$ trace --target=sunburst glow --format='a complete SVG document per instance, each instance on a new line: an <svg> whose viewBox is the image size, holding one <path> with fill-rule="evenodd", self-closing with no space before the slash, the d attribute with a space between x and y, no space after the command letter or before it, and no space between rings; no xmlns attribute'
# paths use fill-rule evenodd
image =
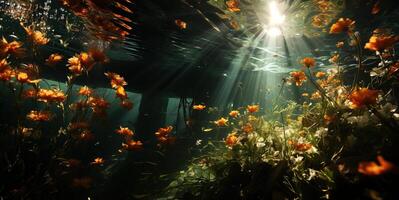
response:
<svg viewBox="0 0 399 200"><path fill-rule="evenodd" d="M269 4L269 18L267 32L268 35L273 37L280 36L282 33L281 27L284 23L285 19L285 15L282 14L278 5L277 2L274 1Z"/></svg>
<svg viewBox="0 0 399 200"><path fill-rule="evenodd" d="M279 6L277 3L277 2L274 1L269 4L269 11L270 15L269 24L272 25L277 25L279 26L283 24L285 20L285 15L281 13Z"/></svg>
<svg viewBox="0 0 399 200"><path fill-rule="evenodd" d="M397 53L399 48L399 6L392 0L173 0L164 1L100 0L0 0L0 199L260 199L399 199L399 193L393 185L399 185L399 134L399 57Z"/></svg>

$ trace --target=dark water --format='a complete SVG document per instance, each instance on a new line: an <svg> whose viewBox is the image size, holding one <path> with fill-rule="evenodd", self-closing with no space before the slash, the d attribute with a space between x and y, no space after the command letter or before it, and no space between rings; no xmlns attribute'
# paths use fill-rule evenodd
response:
<svg viewBox="0 0 399 200"><path fill-rule="evenodd" d="M397 181L399 158L397 153L399 114L396 108L398 101L398 58L395 50L398 46L398 3L392 0L256 0L252 1L152 0L130 2L126 0L0 0L0 74L0 199L321 199L395 199L399 196L393 188Z"/></svg>

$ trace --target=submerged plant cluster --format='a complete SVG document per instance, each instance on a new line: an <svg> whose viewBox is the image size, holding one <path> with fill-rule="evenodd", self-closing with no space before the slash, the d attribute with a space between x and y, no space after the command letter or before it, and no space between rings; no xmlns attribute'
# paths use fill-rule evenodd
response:
<svg viewBox="0 0 399 200"><path fill-rule="evenodd" d="M188 130L211 137L196 141L195 149L199 151L182 171L156 176L154 181L169 182L163 189L151 188L147 192L158 191L141 198L163 199L398 199L399 195L394 186L398 184L399 158L395 146L399 145L399 125L398 94L399 62L395 53L395 46L399 41L399 36L386 29L375 29L363 43L364 36L357 32L355 21L349 18L342 18L332 22L338 5L321 0L314 5L319 9L312 25L318 28L325 28L333 22L329 29L321 30L334 36L338 35L346 39L337 41L337 53L330 58L332 65L327 71L318 70L318 61L312 57L305 57L298 61L299 67L288 73L282 81L281 92L291 86L301 92L301 101L283 101L280 93L272 103L263 107L257 104L231 108L228 112L213 112L218 109L204 104L193 103L185 123ZM169 146L181 144L184 138L176 134L177 128L172 126L158 127L152 134L154 141L144 140L141 133L136 134L130 121L119 122L118 126L110 127L108 122L112 120L108 113L111 108L126 112L132 109L134 103L126 88L128 83L121 74L104 70L110 62L104 48L94 45L70 55L53 48L49 51L46 47L54 41L39 26L28 26L21 21L18 27L22 35L2 37L0 43L0 98L1 113L7 112L7 118L0 120L0 199L64 199L66 194L77 199L88 199L103 188L109 177L116 173L124 158L141 154L145 157L152 150L163 157ZM132 20L106 8L108 1L82 1L61 0L62 4L80 19L95 36L109 42L127 37L131 28L128 24ZM226 11L231 28L238 30L246 27L235 21L243 7L235 0L213 2ZM111 94L85 84L92 73L100 71L109 82ZM65 84L54 83L44 78L43 70L63 68L67 71ZM353 51L355 69L349 82L343 59L339 53ZM131 10L123 4L132 3L127 0L120 0L111 3L115 8L130 14ZM180 19L172 19L179 30L190 29L190 24ZM364 65L365 54L372 54L373 66ZM206 115L213 120L204 124L193 118ZM28 13L14 18L19 21ZM104 153L111 148L112 155ZM378 6L372 12L379 13ZM104 127L113 129L104 131ZM110 140L117 141L116 146Z"/></svg>
<svg viewBox="0 0 399 200"><path fill-rule="evenodd" d="M42 47L51 41L43 32L21 25L26 34L26 41L8 40L4 36L0 42L0 77L2 98L2 110L6 104L11 107L8 119L2 119L0 140L1 144L1 196L5 198L31 198L36 196L42 198L49 198L58 192L58 188L68 191L68 188L86 189L92 187L95 178L101 179L104 172L99 168L107 162L96 148L96 142L101 141L93 131L93 127L107 119L107 111L112 104L105 98L103 93L87 86L80 86L74 82L90 74L91 70L106 64L109 60L102 49L92 48L85 52L81 52L68 58L57 52L52 53L44 60L37 59L43 56ZM107 71L103 77L109 79L120 107L125 110L130 110L133 106L124 87L128 84L121 75ZM41 78L41 71L45 68L56 68L63 65L68 69L67 80L65 87L50 83L46 80ZM134 138L133 131L126 127L115 127L115 133L121 136L122 141L119 152L141 149L142 143ZM44 195L44 191L51 192Z"/></svg>
<svg viewBox="0 0 399 200"><path fill-rule="evenodd" d="M284 85L292 84L300 89L307 82L315 88L309 93L304 89L302 95L305 101L301 103L291 101L286 104L279 104L277 98L274 104L264 108L254 105L238 108L213 122L217 132L224 132L227 136L221 141L211 141L203 147L204 154L194 158L187 168L172 176L173 180L165 190L165 199L229 199L373 199L395 199L399 197L394 187L397 183L398 170L397 166L398 156L394 147L398 145L399 115L397 108L397 97L395 93L398 81L398 62L393 46L399 41L399 37L382 30L376 30L365 44L361 43L360 36L355 27L355 21L348 18L341 18L331 26L330 34L346 34L351 44L346 44L340 40L337 44L337 48L354 48L358 50L355 56L358 61L357 69L353 82L345 83L338 53L329 60L335 65L326 71L314 71L317 63L313 58L305 57L299 63L303 66L284 79ZM375 54L377 60L374 68L368 68L362 65L362 54L365 50ZM201 108L193 107L197 110L204 110L204 104Z"/></svg>

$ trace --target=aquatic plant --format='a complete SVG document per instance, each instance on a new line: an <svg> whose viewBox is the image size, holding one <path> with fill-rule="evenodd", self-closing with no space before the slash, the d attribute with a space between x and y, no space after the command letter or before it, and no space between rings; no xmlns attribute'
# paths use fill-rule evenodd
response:
<svg viewBox="0 0 399 200"><path fill-rule="evenodd" d="M68 58L59 52L42 52L41 47L52 41L43 32L36 30L31 25L27 27L21 24L21 29L25 31L26 41L15 40L10 43L4 36L0 44L2 50L0 54L0 71L2 95L9 99L12 112L7 120L1 123L2 133L0 137L1 145L1 196L5 198L54 198L61 193L73 190L90 189L96 187L94 179L103 179L107 176L103 168L112 166L113 162L109 158L99 157L102 152L95 151L93 145L99 136L94 133L96 128L95 120L106 120L108 110L111 104L97 91L87 86L79 86L74 82L84 75L88 74L95 68L105 64L109 61L103 49L94 47ZM123 77L115 73L106 72L104 78L108 77L122 108L128 110L132 108L133 104L124 88L127 84ZM67 80L66 87L49 84L46 80L41 78L42 68L47 67L59 68L63 66L67 67L70 74L65 74ZM121 127L116 131L123 139L119 147L119 155L126 151L138 151L144 146L141 141L133 139L133 132L128 128ZM88 195L86 191L77 196ZM83 170L86 174L81 174Z"/></svg>
<svg viewBox="0 0 399 200"><path fill-rule="evenodd" d="M8 117L0 122L0 198L13 199L27 199L88 198L101 195L100 191L113 183L109 178L119 172L124 176L123 166L137 176L126 178L139 185L144 182L154 187L146 189L149 194L139 195L126 190L125 198L178 199L336 199L382 198L395 199L399 196L392 186L397 184L399 157L395 148L398 144L399 117L396 92L398 83L399 65L395 49L399 40L395 33L387 29L376 29L369 35L359 31L355 18L337 18L346 1L313 0L309 1L291 1L280 6L287 11L288 24L281 26L286 17L275 12L275 16L263 16L263 8L263 1L214 0L208 3L220 10L213 12L203 12L200 3L186 1L178 2L193 10L229 43L236 47L259 48L251 43L246 44L248 38L262 38L265 33L277 35L276 24L288 31L287 35L296 35L295 30L300 30L305 36L327 34L336 39L336 50L325 57L332 65L321 67L320 59L307 55L300 58L283 78L276 98L265 104L250 102L246 105L229 104L218 107L198 99L188 102L186 97L181 97L178 110L182 107L186 134L175 134L183 130L175 125L157 125L151 133L140 133L130 122L122 121L115 127L107 127L113 116L108 116L111 108L120 106L122 112L134 108L124 75L103 69L110 61L105 51L111 41L122 40L130 34L132 21L128 16L132 14L129 1L61 0L62 5L74 15L91 34L102 41L88 41L86 47L69 53L56 48L45 48L54 44L58 47L68 47L74 36L56 36L54 30L48 30L45 17L34 20L33 2L14 0L3 9L7 19L14 20L18 35L4 36L0 42L0 79L1 105ZM185 144L192 158L183 169L164 171L153 160L160 159L174 163L182 149L169 150ZM86 82L86 78L98 72L109 84L113 101L109 101L105 92ZM189 32L194 26L184 16L167 17L174 31ZM64 69L65 84L51 82L42 74L45 68ZM296 101L282 100L284 91L292 92L293 87L298 93ZM369 6L373 15L380 13L380 0ZM71 25L66 28L68 34L79 32ZM100 150L106 146L113 152L110 156ZM258 23L264 18L270 17L268 24ZM286 58L274 52L272 58ZM372 60L372 65L366 65L364 60ZM158 182L167 183L165 188L162 184L154 186ZM240 65L248 64L244 58ZM272 11L277 6L271 2ZM112 146L110 139L118 142ZM147 134L150 139L144 138L142 134ZM238 70L247 70L242 65ZM110 132L103 135L98 132Z"/></svg>
<svg viewBox="0 0 399 200"><path fill-rule="evenodd" d="M396 73L397 58L393 54L393 47L397 41L395 36L371 36L370 41L363 47L381 55L378 65L381 69L378 76L381 81L360 82L360 74L365 73L369 76L377 78L372 72L361 64L362 48L359 34L355 29L353 20L341 18L331 26L331 34L345 32L354 40L358 61L357 70L354 82L349 85L342 79L338 53L330 60L337 65L326 72L311 72L317 64L313 58L305 58L300 61L304 67L301 71L292 71L284 83L292 82L298 87L303 87L304 81L309 80L314 87L314 92L310 97L306 92L302 96L310 99L302 104L294 102L274 107L263 116L256 113L259 109L253 110L253 105L230 111L229 116L215 121L217 132L224 132L226 136L222 141L210 141L203 146L203 151L208 152L193 159L186 169L169 176L170 184L164 191L163 198L220 199L234 198L251 199L312 199L317 198L338 199L347 194L346 198L370 197L374 193L382 197L391 198L397 194L386 185L396 181L397 167L391 160L397 160L397 155L391 151L398 140L399 121L395 99L392 95L395 80L391 79L388 71ZM378 176L386 183L375 179L371 180L363 176ZM350 193L345 185L357 188ZM380 187L373 186L375 181L385 186ZM378 163L366 161L377 157ZM336 48L342 48L343 44L339 43ZM371 188L364 188L360 185L367 185Z"/></svg>

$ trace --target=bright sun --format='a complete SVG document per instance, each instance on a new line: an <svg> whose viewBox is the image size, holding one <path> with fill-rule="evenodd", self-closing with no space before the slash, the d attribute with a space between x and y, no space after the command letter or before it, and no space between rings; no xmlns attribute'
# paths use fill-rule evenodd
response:
<svg viewBox="0 0 399 200"><path fill-rule="evenodd" d="M285 15L282 14L278 5L275 1L272 1L269 5L269 16L268 29L267 31L268 35L273 36L278 36L282 34L281 27L284 23L285 19Z"/></svg>

